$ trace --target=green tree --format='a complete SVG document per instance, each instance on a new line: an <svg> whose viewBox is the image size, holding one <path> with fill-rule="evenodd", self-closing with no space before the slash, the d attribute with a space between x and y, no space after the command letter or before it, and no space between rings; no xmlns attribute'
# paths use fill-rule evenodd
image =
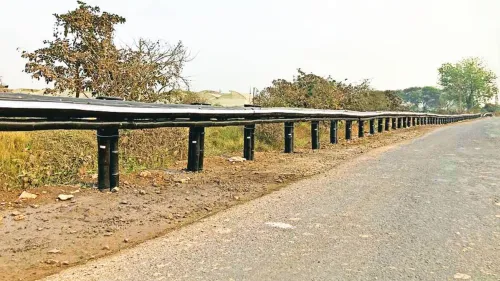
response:
<svg viewBox="0 0 500 281"><path fill-rule="evenodd" d="M492 71L487 68L479 58L467 58L455 64L447 63L443 64L439 69L439 82L446 93L447 99L452 100L456 106L458 111L462 112L465 104L465 109L469 111L492 98L499 91L495 81L497 77Z"/></svg>
<svg viewBox="0 0 500 281"><path fill-rule="evenodd" d="M119 61L119 53L113 42L115 29L115 25L125 23L125 19L123 17L105 12L101 12L99 7L92 7L81 1L77 1L79 8L64 14L54 14L56 21L53 34L53 40L46 40L42 43L46 46L32 52L22 51L22 57L28 60L25 66L25 72L31 74L34 79L44 79L48 83L54 83L54 91L62 92L68 90L78 97L86 90L108 92L113 90L112 80L113 74L117 75L117 65Z"/></svg>
<svg viewBox="0 0 500 281"><path fill-rule="evenodd" d="M299 69L298 74L291 82L283 79L278 79L273 81L271 86L266 88L255 98L255 102L262 106L300 107L311 108L337 109L341 107L341 102L343 99L343 93L337 86L336 82L329 77L325 78L312 74L307 74Z"/></svg>
<svg viewBox="0 0 500 281"><path fill-rule="evenodd" d="M422 96L421 101L422 107L424 112L437 110L439 108L439 104L440 98L442 94L442 90L439 89L431 86L426 86L422 88L421 93Z"/></svg>
<svg viewBox="0 0 500 281"><path fill-rule="evenodd" d="M422 102L422 88L420 87L411 87L403 90L399 91L399 95L407 106L409 106L409 109L413 111L418 111Z"/></svg>
<svg viewBox="0 0 500 281"><path fill-rule="evenodd" d="M188 80L182 76L183 66L189 59L189 55L185 47L182 42L172 45L159 41L153 41L141 38L134 46L120 49L121 59L119 66L119 75L114 83L120 91L116 96L120 96L127 100L131 100L147 102L170 102L176 98L180 88L189 88Z"/></svg>
<svg viewBox="0 0 500 281"><path fill-rule="evenodd" d="M255 103L264 106L295 107L335 109L343 109L367 111L378 110L401 110L402 100L394 91L376 91L372 89L368 80L365 80L359 83L347 83L346 80L340 81L335 80L330 77L322 77L311 73L308 74L299 69L298 74L291 82L284 79L278 79L273 81L271 86L267 87L255 97Z"/></svg>
<svg viewBox="0 0 500 281"><path fill-rule="evenodd" d="M25 66L25 72L30 74L35 79L44 79L47 84L54 83L54 89L49 89L45 92L63 92L68 91L78 97L86 91L91 91L93 95L117 96L129 100L149 102L167 102L178 99L177 90L183 87L188 88L188 81L182 75L183 67L189 60L188 52L182 42L172 45L158 41L153 41L140 38L135 45L119 49L114 43L115 25L126 23L124 17L106 12L101 12L100 8L87 5L84 1L77 1L79 7L62 15L54 14L56 21L52 40L43 41L44 47L33 52L22 51L22 57L28 60Z"/></svg>
<svg viewBox="0 0 500 281"><path fill-rule="evenodd" d="M431 86L426 86L424 87L412 87L399 91L399 95L405 103L409 105L410 110L415 111L419 111L421 110L425 112L431 111L435 111L439 109L440 102L440 97L443 92L439 89Z"/></svg>

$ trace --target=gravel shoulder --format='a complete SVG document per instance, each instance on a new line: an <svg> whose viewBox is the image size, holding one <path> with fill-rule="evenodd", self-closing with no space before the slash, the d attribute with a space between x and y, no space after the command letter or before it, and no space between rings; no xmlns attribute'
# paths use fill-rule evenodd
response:
<svg viewBox="0 0 500 281"><path fill-rule="evenodd" d="M500 119L489 119L439 129L427 136L402 145L372 151L309 179L302 180L273 193L202 220L122 253L71 269L45 279L46 281L69 280L500 280L500 193L500 151L497 147L500 139Z"/></svg>

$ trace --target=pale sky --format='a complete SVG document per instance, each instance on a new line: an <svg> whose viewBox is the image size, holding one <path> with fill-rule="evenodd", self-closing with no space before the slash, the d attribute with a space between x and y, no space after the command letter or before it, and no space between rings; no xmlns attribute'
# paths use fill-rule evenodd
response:
<svg viewBox="0 0 500 281"><path fill-rule="evenodd" d="M261 89L277 78L291 79L298 68L324 76L331 75L337 79L347 78L351 80L371 79L374 87L380 89L393 89L437 84L437 68L444 62L454 62L469 56L481 57L493 71L500 75L500 0L271 0L181 0L88 0L87 3L100 6L103 10L119 14L127 19L127 23L117 28L116 44L127 44L140 37L163 40L171 42L182 40L196 58L186 66L185 74L192 80L192 89L197 91L207 89L215 90L248 92L251 86ZM0 75L11 88L43 88L45 84L33 80L23 72L24 62L16 48L31 50L41 47L43 39L51 39L54 20L52 13L63 13L76 7L76 0L0 0Z"/></svg>

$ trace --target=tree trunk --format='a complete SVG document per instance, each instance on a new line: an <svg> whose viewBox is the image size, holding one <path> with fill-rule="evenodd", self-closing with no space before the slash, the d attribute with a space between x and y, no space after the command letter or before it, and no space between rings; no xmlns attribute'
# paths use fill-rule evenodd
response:
<svg viewBox="0 0 500 281"><path fill-rule="evenodd" d="M79 74L79 66L81 66L77 63L75 66L75 79L76 83L75 88L76 98L79 98L80 96L80 90L81 84Z"/></svg>
<svg viewBox="0 0 500 281"><path fill-rule="evenodd" d="M473 108L474 104L473 105L474 97L472 89L467 97L466 104L467 102L467 110L469 111Z"/></svg>

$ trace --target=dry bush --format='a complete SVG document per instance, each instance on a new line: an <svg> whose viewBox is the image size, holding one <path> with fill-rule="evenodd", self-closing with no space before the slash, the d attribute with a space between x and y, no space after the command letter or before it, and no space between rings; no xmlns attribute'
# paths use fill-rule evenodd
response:
<svg viewBox="0 0 500 281"><path fill-rule="evenodd" d="M255 134L256 146L256 150L261 151L265 151L278 150L284 148L284 129L283 124L264 124L256 126Z"/></svg>
<svg viewBox="0 0 500 281"><path fill-rule="evenodd" d="M125 171L130 172L142 169L150 168L151 169L166 168L176 160L183 160L187 158L187 147L188 129L184 128L158 128L160 129L136 130L132 131L128 130L124 130L120 132L120 143L119 143L121 159L121 168L125 168Z"/></svg>

